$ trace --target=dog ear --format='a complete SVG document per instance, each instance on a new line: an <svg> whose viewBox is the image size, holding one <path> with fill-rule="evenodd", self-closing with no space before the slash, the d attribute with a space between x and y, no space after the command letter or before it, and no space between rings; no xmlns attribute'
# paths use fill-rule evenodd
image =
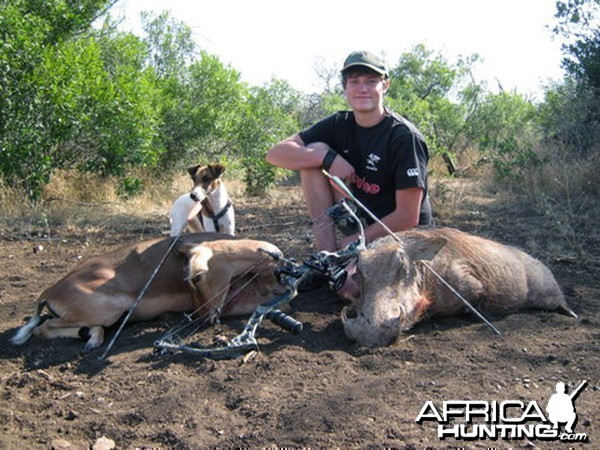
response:
<svg viewBox="0 0 600 450"><path fill-rule="evenodd" d="M191 177L193 178L197 171L201 166L202 165L196 165L188 168L187 170Z"/></svg>
<svg viewBox="0 0 600 450"><path fill-rule="evenodd" d="M225 171L225 166L221 164L210 164L209 167L215 179L220 177Z"/></svg>

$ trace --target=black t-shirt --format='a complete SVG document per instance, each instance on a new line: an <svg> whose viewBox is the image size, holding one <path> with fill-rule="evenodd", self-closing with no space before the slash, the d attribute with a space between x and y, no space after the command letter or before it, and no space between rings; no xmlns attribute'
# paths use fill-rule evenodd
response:
<svg viewBox="0 0 600 450"><path fill-rule="evenodd" d="M356 183L352 185L354 195L380 219L395 209L395 190L416 187L422 188L424 192L419 221L419 225L429 225L433 223L427 183L427 166L429 155L424 138L415 126L407 120L386 110L386 115L382 121L373 127L363 128L356 123L353 112L343 111L327 117L299 133L305 145L316 142L324 142L345 159L354 167L356 175Z"/></svg>

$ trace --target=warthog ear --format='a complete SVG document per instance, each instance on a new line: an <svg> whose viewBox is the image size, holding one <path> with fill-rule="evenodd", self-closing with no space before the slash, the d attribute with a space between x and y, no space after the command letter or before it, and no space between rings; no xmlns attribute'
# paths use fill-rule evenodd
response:
<svg viewBox="0 0 600 450"><path fill-rule="evenodd" d="M437 237L433 238L427 238L411 243L406 250L411 260L432 260L439 251L446 245L447 241L445 238Z"/></svg>

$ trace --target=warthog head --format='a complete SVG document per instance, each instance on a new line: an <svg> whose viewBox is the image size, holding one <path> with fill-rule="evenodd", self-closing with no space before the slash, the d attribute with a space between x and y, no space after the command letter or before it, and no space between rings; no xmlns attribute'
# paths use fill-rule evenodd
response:
<svg viewBox="0 0 600 450"><path fill-rule="evenodd" d="M354 276L361 289L360 299L342 311L342 320L346 336L363 346L374 347L389 345L397 340L401 332L411 327L424 312L429 304L423 292L421 271L417 262L421 260L431 260L447 241L441 238L424 239L400 244L391 237L387 237L376 242L360 254L357 266L357 271Z"/></svg>

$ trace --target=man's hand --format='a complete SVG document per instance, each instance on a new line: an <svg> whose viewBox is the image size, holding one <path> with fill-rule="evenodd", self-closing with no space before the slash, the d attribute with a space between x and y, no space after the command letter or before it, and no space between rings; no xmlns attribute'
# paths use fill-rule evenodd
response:
<svg viewBox="0 0 600 450"><path fill-rule="evenodd" d="M361 291L359 287L352 277L356 271L356 267L353 263L346 268L348 275L344 284L341 289L336 292L338 296L345 300L353 302L358 300L360 297Z"/></svg>
<svg viewBox="0 0 600 450"><path fill-rule="evenodd" d="M344 183L349 184L353 183L355 178L355 172L354 168L347 160L342 157L342 155L338 154L331 165L328 171L332 176L336 176L344 182Z"/></svg>

